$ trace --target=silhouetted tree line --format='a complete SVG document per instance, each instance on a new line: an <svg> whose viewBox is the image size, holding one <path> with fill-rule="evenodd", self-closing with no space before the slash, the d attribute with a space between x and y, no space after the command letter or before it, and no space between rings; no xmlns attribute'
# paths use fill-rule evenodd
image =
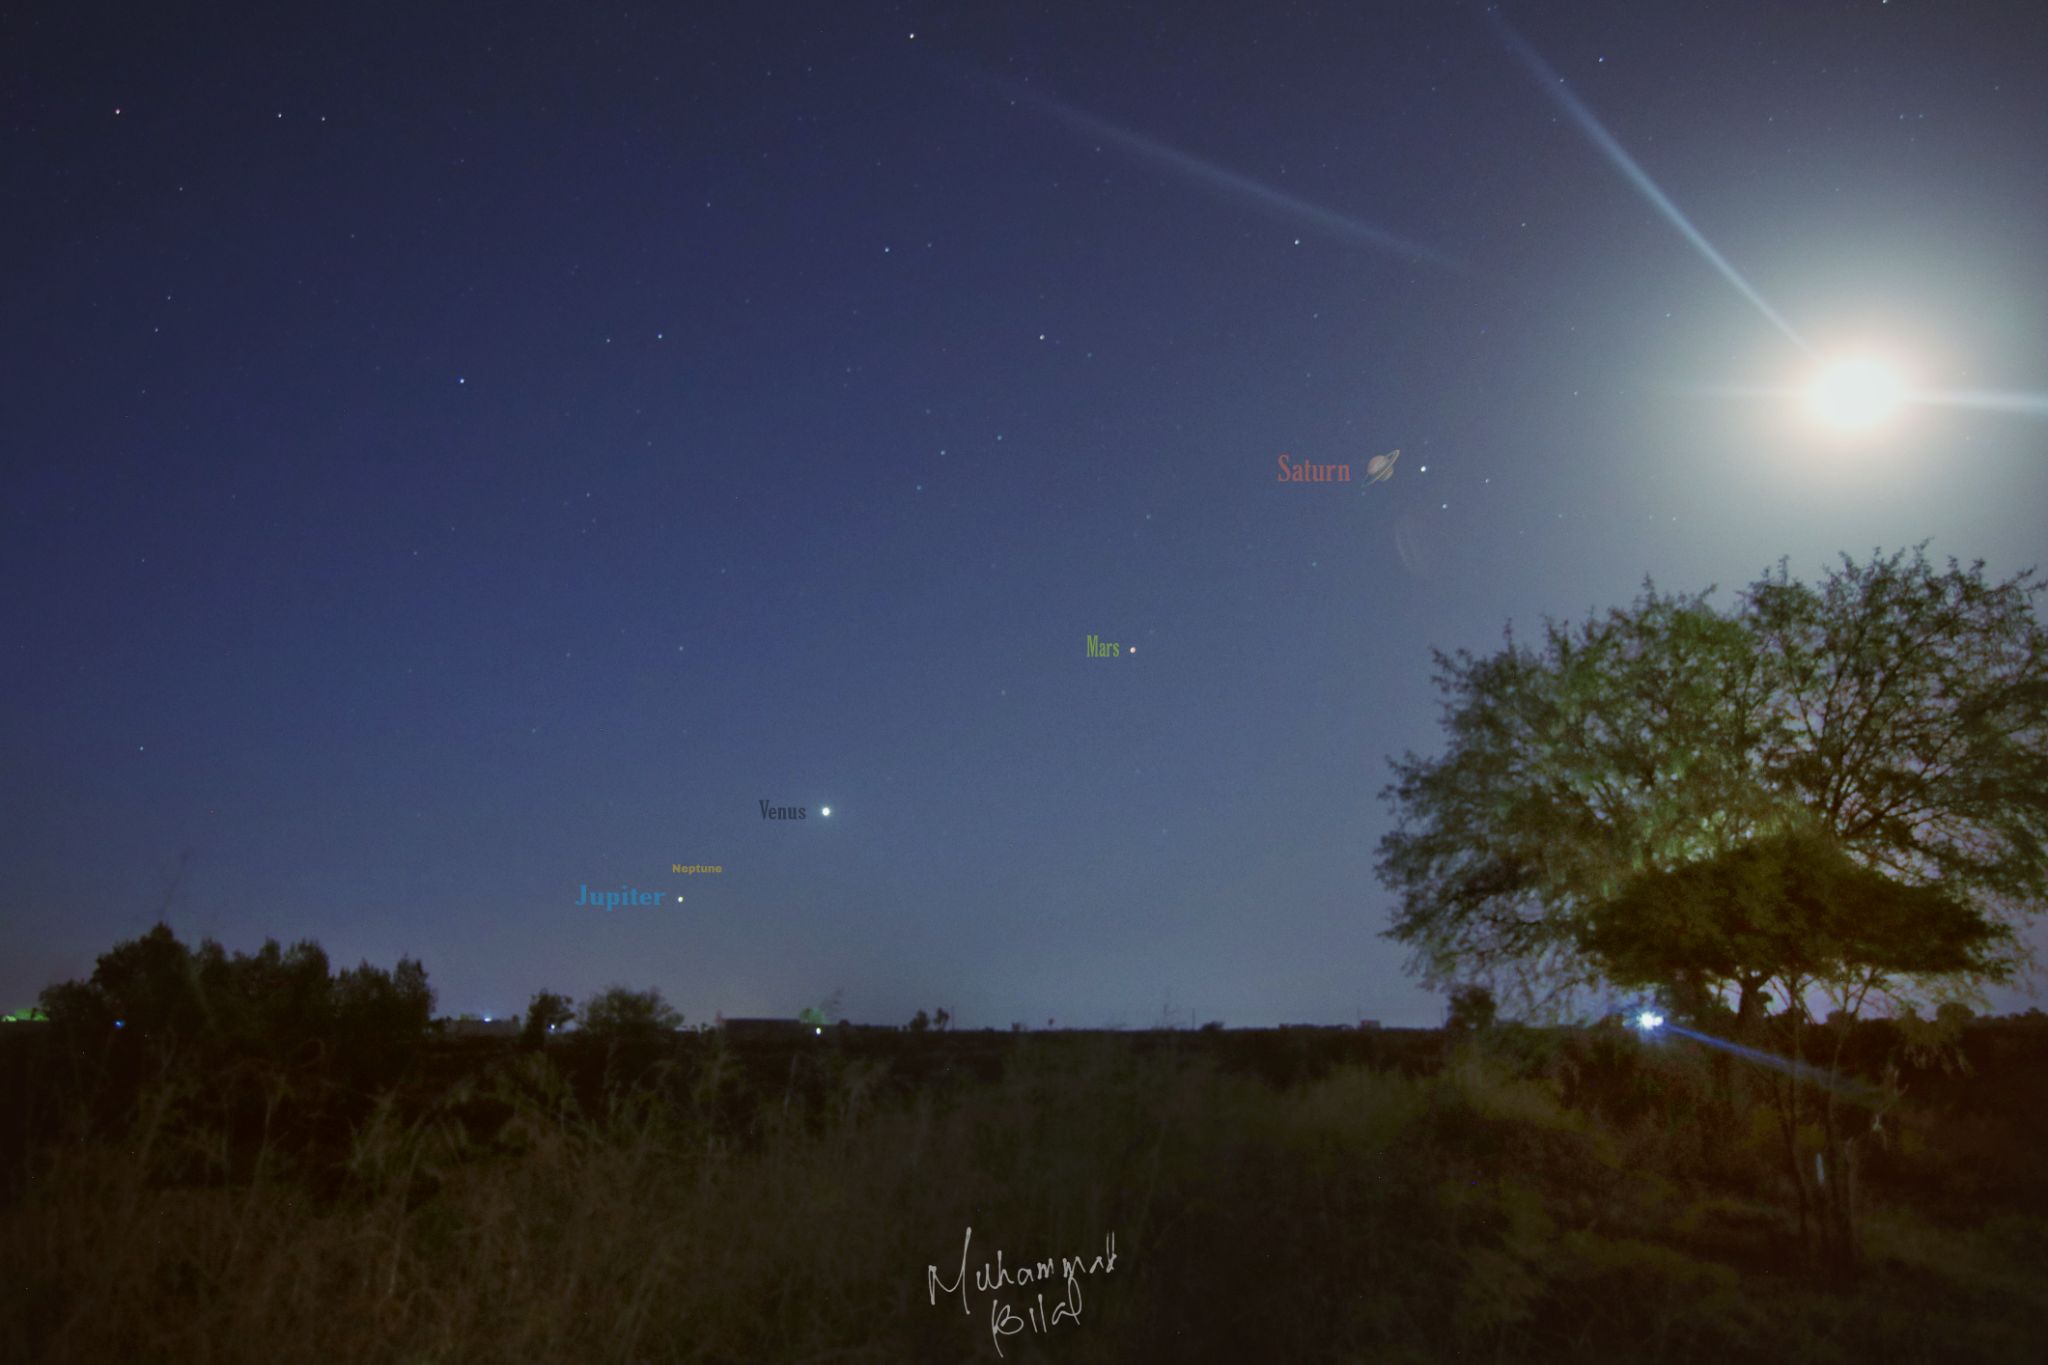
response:
<svg viewBox="0 0 2048 1365"><path fill-rule="evenodd" d="M406 957L390 971L367 963L335 973L323 948L308 939L284 949L272 938L254 953L230 952L209 938L192 950L163 923L101 955L90 978L50 986L40 997L60 1047L82 1056L119 1046L159 1063L206 1065L255 1060L287 1066L323 1065L364 1084L386 1080L407 1062L431 1028L435 996L422 963Z"/></svg>

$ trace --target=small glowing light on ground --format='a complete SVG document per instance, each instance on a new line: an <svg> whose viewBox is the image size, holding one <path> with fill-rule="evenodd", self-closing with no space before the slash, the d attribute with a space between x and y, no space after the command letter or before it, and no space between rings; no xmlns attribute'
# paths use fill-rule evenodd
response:
<svg viewBox="0 0 2048 1365"><path fill-rule="evenodd" d="M1823 424L1840 430L1857 431L1870 429L1889 419L1906 399L1907 387L1897 367L1880 358L1865 355L1847 358L1826 365L1810 382L1805 395L1808 413Z"/></svg>
<svg viewBox="0 0 2048 1365"><path fill-rule="evenodd" d="M1638 1015L1636 1020L1638 1027L1647 1032L1657 1029L1664 1023L1663 1016L1653 1011L1645 1010Z"/></svg>

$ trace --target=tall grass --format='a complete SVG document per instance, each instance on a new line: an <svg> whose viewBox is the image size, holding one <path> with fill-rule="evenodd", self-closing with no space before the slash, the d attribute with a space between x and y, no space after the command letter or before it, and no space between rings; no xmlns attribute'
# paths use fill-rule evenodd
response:
<svg viewBox="0 0 2048 1365"><path fill-rule="evenodd" d="M1785 1234L1782 1203L1726 1174L1742 1161L1653 1104L1620 1121L1566 1101L1581 1077L1470 1053L1418 1078L1346 1066L1282 1091L1192 1057L1105 1041L1021 1045L997 1080L945 1091L897 1086L875 1058L839 1058L823 1082L749 1087L728 1056L582 1102L550 1058L510 1058L424 1105L378 1104L322 1167L274 1132L249 1153L206 1117L196 1082L167 1078L148 1091L124 1131L38 1149L21 1199L0 1215L0 1359L60 1362L907 1362L994 1359L988 1305L1006 1296L1022 1315L1031 1290L930 1297L927 1266L951 1282L971 1226L970 1273L1002 1249L1008 1267L1048 1256L1094 1256L1115 1233L1116 1269L1083 1278L1081 1320L1003 1338L1008 1361L2002 1360L2044 1357L2043 1224L2025 1217L1938 1231L1903 1207L1874 1213L1870 1274L1847 1291L1806 1279L1774 1249Z"/></svg>

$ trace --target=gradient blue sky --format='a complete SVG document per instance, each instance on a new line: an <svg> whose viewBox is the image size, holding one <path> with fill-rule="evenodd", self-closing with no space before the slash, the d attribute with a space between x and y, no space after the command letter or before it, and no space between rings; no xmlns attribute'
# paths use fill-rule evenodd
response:
<svg viewBox="0 0 2048 1365"><path fill-rule="evenodd" d="M890 1023L943 1004L966 1026L1179 1021L1436 1023L1441 1004L1405 977L1373 866L1389 754L1440 747L1429 655L1630 601L1642 585L1733 594L1784 555L1796 576L1921 541L2003 577L2045 558L2048 424L2027 415L1925 407L1860 445L1821 436L1781 403L1718 391L1794 383L1809 361L1599 150L1477 6L869 6L597 7L514 3L42 8L6 20L0 166L9 248L0 284L0 1004L19 1005L155 921L186 848L168 919L187 941L317 938L339 965L423 958L445 1011L513 1012L535 991L657 985L689 1017L790 1013L840 988L848 1017ZM1820 352L1873 340L1907 351L1927 384L2027 392L2048 386L2041 224L2048 221L2048 11L1987 3L1718 3L1506 7L1517 31L1731 266ZM1399 447L1387 484L1277 485L1275 456L1352 465ZM686 902L603 913L573 904L580 886L669 888ZM763 822L759 800L810 807L805 822ZM1138 653L1087 659L1090 633Z"/></svg>

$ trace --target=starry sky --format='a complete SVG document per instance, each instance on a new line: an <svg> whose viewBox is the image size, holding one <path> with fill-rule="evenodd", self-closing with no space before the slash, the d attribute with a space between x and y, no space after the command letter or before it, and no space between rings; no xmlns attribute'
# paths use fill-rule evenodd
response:
<svg viewBox="0 0 2048 1365"><path fill-rule="evenodd" d="M1442 1004L1406 978L1374 867L1389 754L1441 751L1430 655L1630 602L1642 586L1733 595L1785 555L1796 577L1922 541L2002 579L2048 558L2048 427L2037 404L1919 406L1858 441L1817 432L1780 394L1820 353L1875 339L1908 351L1925 383L2023 396L2048 386L2041 224L2048 221L2048 10L1983 2L1272 6L1164 0L1109 6L396 4L50 5L14 12L0 32L0 520L0 1004L17 1007L164 915L186 942L318 938L338 966L421 957L448 1013L517 1011L534 991L657 986L688 1018L793 1013L839 989L847 1018L889 1024L946 1005L962 1026L1439 1021ZM606 911L576 905L580 887L662 889L663 905ZM1279 483L1281 457L1352 467L1351 483ZM1365 461L1399 448L1394 477L1365 483Z"/></svg>

